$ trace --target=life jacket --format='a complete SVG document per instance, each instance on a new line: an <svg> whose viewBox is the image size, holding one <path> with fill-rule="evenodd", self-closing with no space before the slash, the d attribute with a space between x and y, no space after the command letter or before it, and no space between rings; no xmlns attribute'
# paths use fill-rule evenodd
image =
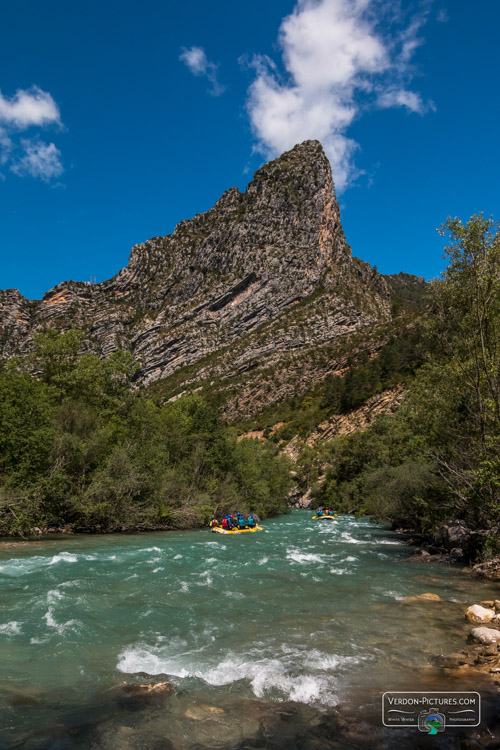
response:
<svg viewBox="0 0 500 750"><path fill-rule="evenodd" d="M223 527L225 529L229 527L228 519L226 518L225 517L222 521L222 529Z"/></svg>
<svg viewBox="0 0 500 750"><path fill-rule="evenodd" d="M252 515L250 515L247 522L249 527L252 528L255 524L255 523L254 519Z"/></svg>
<svg viewBox="0 0 500 750"><path fill-rule="evenodd" d="M238 525L240 528L244 528L245 526L245 520L243 516L240 516L238 520Z"/></svg>

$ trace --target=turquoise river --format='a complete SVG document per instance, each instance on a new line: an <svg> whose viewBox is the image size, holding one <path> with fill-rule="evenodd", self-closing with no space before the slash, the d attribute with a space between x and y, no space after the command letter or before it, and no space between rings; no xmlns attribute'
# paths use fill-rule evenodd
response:
<svg viewBox="0 0 500 750"><path fill-rule="evenodd" d="M492 680L441 669L438 656L465 648L468 629L463 616L466 605L498 595L490 584L478 584L454 567L413 561L404 540L383 526L345 515L334 522L315 522L307 511L295 511L264 523L262 533L222 537L205 530L127 535L58 537L31 544L0 544L0 641L2 673L0 679L0 749L183 750L218 748L281 748L438 747L416 744L395 729L384 730L380 721L380 695L387 689L478 689L489 706ZM405 597L428 592L440 595L441 601L405 601ZM150 691L135 686L171 683ZM451 736L442 747L456 747Z"/></svg>

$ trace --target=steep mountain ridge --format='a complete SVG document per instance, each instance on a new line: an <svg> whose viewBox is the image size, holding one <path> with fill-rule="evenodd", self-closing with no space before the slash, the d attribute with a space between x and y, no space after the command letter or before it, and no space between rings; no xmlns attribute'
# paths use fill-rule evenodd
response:
<svg viewBox="0 0 500 750"><path fill-rule="evenodd" d="M243 194L236 187L226 191L210 210L178 224L171 235L153 238L132 248L128 265L111 279L94 285L84 282L64 282L49 290L40 301L28 301L13 289L0 292L0 357L29 353L33 334L48 327L64 330L74 326L86 331L86 348L105 356L118 347L132 351L140 363L139 381L145 385L173 376L172 391L180 390L180 381L207 382L215 377L227 381L250 371L284 367L297 356L307 361L311 353L364 329L371 329L391 319L390 292L386 279L364 262L352 257L343 232L329 163L319 141L306 141L259 169Z"/></svg>

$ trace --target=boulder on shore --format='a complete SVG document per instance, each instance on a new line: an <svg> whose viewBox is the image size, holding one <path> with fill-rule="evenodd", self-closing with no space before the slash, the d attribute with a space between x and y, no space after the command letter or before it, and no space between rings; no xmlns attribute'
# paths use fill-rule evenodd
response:
<svg viewBox="0 0 500 750"><path fill-rule="evenodd" d="M455 560L464 559L470 561L476 560L484 544L489 532L486 530L473 530L467 526L466 522L460 519L451 518L447 518L440 526L434 537L434 544L444 549L451 554Z"/></svg>
<svg viewBox="0 0 500 750"><path fill-rule="evenodd" d="M500 579L500 558L496 558L487 562L475 564L472 568L471 575L476 578L496 580Z"/></svg>
<svg viewBox="0 0 500 750"><path fill-rule="evenodd" d="M496 615L495 610L476 604L468 607L465 613L465 616L468 621L474 624L480 624L487 623L491 622Z"/></svg>
<svg viewBox="0 0 500 750"><path fill-rule="evenodd" d="M474 640L482 644L487 645L498 643L500 643L500 631L498 630L486 627L478 627L472 629L470 633L470 637Z"/></svg>

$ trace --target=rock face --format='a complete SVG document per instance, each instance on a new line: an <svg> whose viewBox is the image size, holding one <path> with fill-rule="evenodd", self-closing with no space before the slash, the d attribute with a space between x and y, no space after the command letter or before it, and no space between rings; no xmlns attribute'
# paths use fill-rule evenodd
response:
<svg viewBox="0 0 500 750"><path fill-rule="evenodd" d="M154 238L132 248L128 265L110 280L94 285L84 282L64 282L47 292L42 300L29 302L15 290L0 291L0 356L23 355L29 351L33 334L48 327L64 330L75 326L87 332L87 348L105 357L116 348L130 349L141 364L139 380L147 385L187 367L185 382L198 384L214 377L230 380L252 370L278 366L297 352L307 361L312 350L382 322L390 318L389 291L385 279L366 263L352 257L343 233L329 163L318 141L306 141L258 170L244 194L234 187L224 193L212 209L178 225L172 235ZM318 378L343 367L344 359L318 366ZM266 403L254 392L249 394L248 403ZM249 406L234 406L233 412L251 410ZM300 378L296 371L291 375L295 389Z"/></svg>

